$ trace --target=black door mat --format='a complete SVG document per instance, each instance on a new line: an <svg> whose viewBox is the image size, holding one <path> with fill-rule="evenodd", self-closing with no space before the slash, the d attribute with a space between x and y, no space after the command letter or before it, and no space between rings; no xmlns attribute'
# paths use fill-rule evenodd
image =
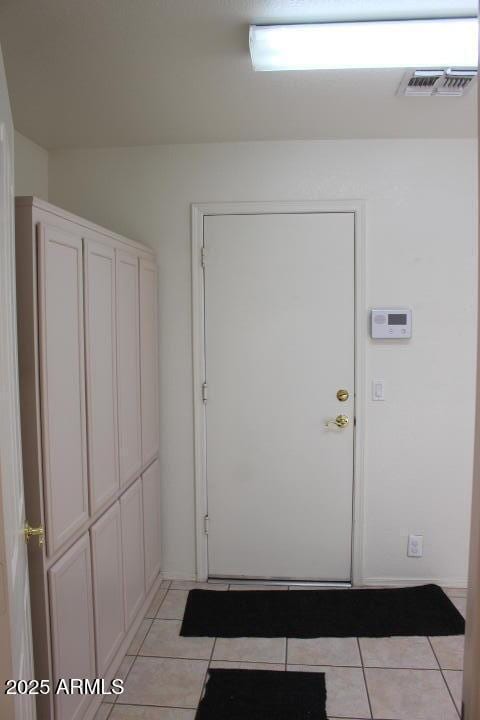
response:
<svg viewBox="0 0 480 720"><path fill-rule="evenodd" d="M324 673L310 672L292 672L280 671L211 669L209 673L205 695L200 703L195 720L327 720L325 677Z"/></svg>
<svg viewBox="0 0 480 720"><path fill-rule="evenodd" d="M441 588L435 585L394 589L333 590L259 591L232 591L222 592L203 590L190 590L181 630L181 636L238 637L288 637L293 638L348 637L431 636L460 635L465 632L465 620Z"/></svg>

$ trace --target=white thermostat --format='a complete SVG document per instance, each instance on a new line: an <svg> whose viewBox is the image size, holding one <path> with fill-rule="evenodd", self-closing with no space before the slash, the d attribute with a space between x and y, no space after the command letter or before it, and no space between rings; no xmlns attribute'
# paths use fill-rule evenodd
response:
<svg viewBox="0 0 480 720"><path fill-rule="evenodd" d="M407 339L412 337L412 310L409 308L372 308L371 313L371 337L374 339Z"/></svg>

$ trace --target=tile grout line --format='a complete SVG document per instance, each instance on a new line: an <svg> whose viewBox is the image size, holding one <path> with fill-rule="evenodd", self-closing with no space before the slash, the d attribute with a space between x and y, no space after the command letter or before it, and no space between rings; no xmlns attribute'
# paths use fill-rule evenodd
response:
<svg viewBox="0 0 480 720"><path fill-rule="evenodd" d="M150 624L142 642L140 644L139 649L135 655L128 655L128 649L121 662L120 665L124 662L127 657L133 657L134 659L131 664L123 679L124 683L124 686L136 660L139 656L139 652L153 624L155 618L148 618L145 616L141 622L137 631L140 630L142 624L146 621L150 621ZM112 703L101 703L100 708L102 704L106 704L111 706L105 720L108 720L112 713L119 697L118 695ZM163 603L170 588L171 582L167 580L167 585L165 594L160 603L157 613L159 612L160 608ZM162 582L157 591L158 592L161 588Z"/></svg>
<svg viewBox="0 0 480 720"><path fill-rule="evenodd" d="M138 652L136 655L125 654L120 664L119 668L124 661L129 657L132 657L133 659L128 669L123 678L124 687L131 670L138 656ZM113 712L115 706L119 697L122 696L116 696L113 702L109 703L105 702L100 704L99 710L102 704L109 705L110 709L105 719L106 720L110 717ZM146 620L150 621L150 626L147 632L148 633L154 621L149 618L143 618L142 623ZM143 642L140 644L143 645Z"/></svg>
<svg viewBox="0 0 480 720"><path fill-rule="evenodd" d="M106 716L105 719L106 720L110 717L113 711L114 705L115 704L101 703L95 714L94 719L95 720L96 717L102 706L103 705L108 705L110 706Z"/></svg>
<svg viewBox="0 0 480 720"><path fill-rule="evenodd" d="M121 704L123 708L127 708L131 707L136 708L152 708L164 710L182 710L187 711L196 712L197 708L188 707L182 706L173 706L145 704L139 703L133 705L130 703ZM335 716L335 720L359 720L358 717L350 716L346 716L342 715L341 717ZM392 718L378 718L375 720L392 720ZM396 718L393 720L401 720ZM364 718L363 720L368 720ZM331 720L330 718L327 720Z"/></svg>
<svg viewBox="0 0 480 720"><path fill-rule="evenodd" d="M134 705L130 703L120 704L125 708L131 707L152 708L156 708L168 710L183 710L196 712L196 708L181 706L174 706L158 705L146 704L138 703ZM336 715L336 720L354 720L358 720L358 718L351 716L341 716L339 719ZM379 718L376 720L384 720L383 718Z"/></svg>
<svg viewBox="0 0 480 720"><path fill-rule="evenodd" d="M156 619L161 607L163 604L170 589L171 583L171 581L165 581L167 582L167 586L165 589L165 593L162 599L161 600L157 610L156 611L155 615L151 618L148 617L146 613L144 620L149 619L155 620ZM161 585L158 589L159 590L163 589ZM148 614L148 610L147 608L147 612Z"/></svg>
<svg viewBox="0 0 480 720"><path fill-rule="evenodd" d="M143 640L142 640L136 653L133 657L134 659L130 666L130 667L124 679L125 684L129 675L139 656L140 651L143 646L144 642L152 627L155 619L145 618L142 623L146 621L146 620L150 622L148 629L144 636ZM140 630L141 624L139 628ZM116 700L115 703L116 705Z"/></svg>
<svg viewBox="0 0 480 720"><path fill-rule="evenodd" d="M198 658L200 657L193 657L166 655L146 655L142 654L137 657L164 659L167 660L186 660L190 662L210 662L209 657ZM231 664L237 664L242 663L255 664L270 665L274 666L281 665L285 665L285 663L281 661L277 662L272 661L243 659L239 660L226 660L219 658L210 658L214 662L223 662ZM346 668L348 666L324 666L327 667L342 667Z"/></svg>
<svg viewBox="0 0 480 720"><path fill-rule="evenodd" d="M322 663L312 663L314 662L302 663L299 662L291 663L281 661L244 659L237 660L233 659L212 658L212 661L233 664L243 663L254 664L270 665L274 666L283 665L295 667L319 667L343 669L349 670L356 669L362 669L362 664L354 665ZM364 669L378 670L424 672L441 672L441 669L437 668L395 666L375 665L367 665ZM174 655L147 654L142 654L138 653L138 657L178 660L185 660L193 662L202 661L206 661L210 662L208 658L191 657ZM461 672L461 670L448 670L452 672ZM137 657L130 654L128 657ZM158 622L164 621L160 619ZM170 622L166 619L165 622ZM178 623L178 620L173 621Z"/></svg>
<svg viewBox="0 0 480 720"><path fill-rule="evenodd" d="M459 717L461 717L461 715L449 686L444 674L444 670L443 669L436 653L432 642L429 636L427 636L428 641L439 667L441 674L449 695L453 703L455 709Z"/></svg>
<svg viewBox="0 0 480 720"><path fill-rule="evenodd" d="M130 665L130 666L123 679L124 687L137 658L138 658L138 654L153 624L153 619L148 618L144 618L141 623L137 631L137 634L144 622L150 622L148 629L145 634L144 638L140 645L139 649L136 654L129 655L127 651L119 667L120 667L127 657L132 657L134 658ZM115 700L111 703L112 709L109 715L113 712L114 705L116 705L118 698L122 696L116 696ZM133 641L135 638L131 640Z"/></svg>
<svg viewBox="0 0 480 720"><path fill-rule="evenodd" d="M197 708L182 706L153 705L149 704L144 704L138 703L134 705L126 703L121 705L124 708L149 708L171 711L176 711L180 710L183 711L187 711L195 713L197 712ZM128 716L128 720L132 720L133 716ZM352 720L349 718L343 718L340 720Z"/></svg>
<svg viewBox="0 0 480 720"><path fill-rule="evenodd" d="M139 647L137 651L134 656L134 660L131 667L132 667L136 660L139 656L140 650L141 650L150 631L155 621L154 619L145 619L141 622L148 622L150 623L148 628L144 636L142 641L140 642Z"/></svg>
<svg viewBox="0 0 480 720"><path fill-rule="evenodd" d="M217 638L215 637L212 647L205 674L199 699L196 710L198 710L199 703L202 699L204 694L209 673L210 670L216 644Z"/></svg>
<svg viewBox="0 0 480 720"><path fill-rule="evenodd" d="M134 705L130 703L125 703L121 705L126 708L131 707L156 708L170 710L180 710L195 711L196 709L191 707L179 706L175 706L157 705L137 703ZM341 716L338 720L358 720L358 718L351 716ZM383 720L383 718L379 718L376 720ZM338 716L335 717L338 718Z"/></svg>
<svg viewBox="0 0 480 720"><path fill-rule="evenodd" d="M137 708L135 707L148 708L157 708L169 710L180 710L195 711L196 708L181 706L154 705L150 704L138 703L134 704L130 703L119 703L125 708L132 707Z"/></svg>
<svg viewBox="0 0 480 720"><path fill-rule="evenodd" d="M416 672L440 672L439 668L412 667L396 666L387 666L383 665L375 666L366 665L364 669L373 670L387 670L391 671L404 670ZM293 666L318 667L338 668L347 669L361 669L363 665L348 665L344 664L340 665L334 665L327 663L297 663L289 663ZM272 665L276 663L268 663Z"/></svg>
<svg viewBox="0 0 480 720"><path fill-rule="evenodd" d="M368 705L369 705L370 716L373 720L373 712L371 700L367 680L364 663L363 656L360 643L360 638L356 637L360 657L362 672L363 677L367 696Z"/></svg>

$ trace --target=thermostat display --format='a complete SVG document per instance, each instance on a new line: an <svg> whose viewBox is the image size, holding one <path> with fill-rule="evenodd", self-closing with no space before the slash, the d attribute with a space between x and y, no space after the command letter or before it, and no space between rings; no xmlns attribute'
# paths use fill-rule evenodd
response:
<svg viewBox="0 0 480 720"><path fill-rule="evenodd" d="M392 314L389 313L387 323L388 321L388 325L406 325L407 323L407 314L394 313Z"/></svg>
<svg viewBox="0 0 480 720"><path fill-rule="evenodd" d="M373 308L371 311L371 336L375 339L406 339L411 338L412 332L412 311L408 308Z"/></svg>

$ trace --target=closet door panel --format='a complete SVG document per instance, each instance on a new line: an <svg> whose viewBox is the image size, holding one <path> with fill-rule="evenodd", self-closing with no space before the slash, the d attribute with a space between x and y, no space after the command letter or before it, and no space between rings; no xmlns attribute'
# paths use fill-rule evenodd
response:
<svg viewBox="0 0 480 720"><path fill-rule="evenodd" d="M141 382L142 439L142 458L144 466L157 455L159 447L159 409L158 386L158 355L157 268L155 263L141 258L140 263L140 316Z"/></svg>
<svg viewBox="0 0 480 720"><path fill-rule="evenodd" d="M115 252L108 246L88 239L85 242L85 289L86 327L85 332L86 348L88 435L89 482L92 514L104 506L119 488L117 408L116 341Z"/></svg>
<svg viewBox="0 0 480 720"><path fill-rule="evenodd" d="M95 602L96 654L98 672L100 676L106 671L121 643L124 636L125 625L123 580L120 506L116 502L91 529L93 573L93 582Z"/></svg>
<svg viewBox="0 0 480 720"><path fill-rule="evenodd" d="M140 470L142 462L141 451L140 359L139 344L139 303L138 258L133 255L117 251L116 256L117 338L118 407L120 465L120 483L125 484Z"/></svg>
<svg viewBox="0 0 480 720"><path fill-rule="evenodd" d="M43 429L43 449L47 551L51 555L88 521L88 506L84 369L83 286L82 241L72 223L72 230L41 223L38 228L40 357L41 379L41 398Z"/></svg>
<svg viewBox="0 0 480 720"><path fill-rule="evenodd" d="M141 479L139 478L127 491L121 498L122 544L126 624L127 630L141 605L145 595L144 552L142 492Z"/></svg>
<svg viewBox="0 0 480 720"><path fill-rule="evenodd" d="M77 678L94 679L96 675L94 641L93 609L91 575L90 544L86 533L49 571L49 578L54 678L55 685L61 678ZM92 701L90 696L76 694L72 695L58 694L55 698L55 720L81 720L84 716L85 707Z"/></svg>
<svg viewBox="0 0 480 720"><path fill-rule="evenodd" d="M145 573L146 589L148 591L160 571L161 557L160 512L160 490L159 461L155 460L144 473L142 477L143 493L144 532L145 550Z"/></svg>

